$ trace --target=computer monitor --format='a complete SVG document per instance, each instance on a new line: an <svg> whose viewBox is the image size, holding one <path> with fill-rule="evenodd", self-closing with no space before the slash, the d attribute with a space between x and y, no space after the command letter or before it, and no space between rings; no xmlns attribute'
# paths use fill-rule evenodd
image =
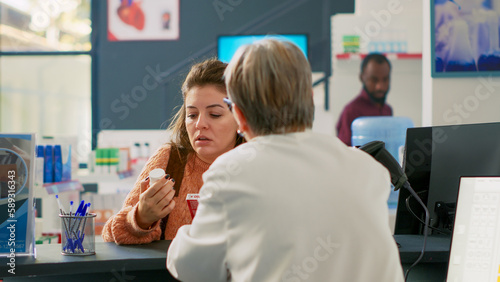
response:
<svg viewBox="0 0 500 282"><path fill-rule="evenodd" d="M499 281L500 277L500 250L499 246L500 232L500 177L462 177L460 180L455 220L453 231L447 275L447 281L453 282L470 281Z"/></svg>
<svg viewBox="0 0 500 282"><path fill-rule="evenodd" d="M293 43L299 47L307 58L308 56L308 38L306 34L270 34L268 35L223 35L218 37L218 44L217 48L218 54L218 59L224 62L228 63L231 59L239 47L246 45L265 38L271 38L276 39L282 41L288 41Z"/></svg>
<svg viewBox="0 0 500 282"><path fill-rule="evenodd" d="M439 233L451 235L453 224L460 176L500 176L500 123L484 123L478 124L408 128L403 164L405 172L412 187L419 195L428 208L431 216L431 234ZM402 189L399 195L395 228L395 234L422 234L423 223L410 213L414 212L423 221L423 210L414 199L412 200L408 191ZM408 197L410 210L405 206Z"/></svg>

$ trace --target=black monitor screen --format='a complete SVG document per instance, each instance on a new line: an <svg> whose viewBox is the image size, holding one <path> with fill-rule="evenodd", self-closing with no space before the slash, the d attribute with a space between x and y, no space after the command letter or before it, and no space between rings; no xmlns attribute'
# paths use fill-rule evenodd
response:
<svg viewBox="0 0 500 282"><path fill-rule="evenodd" d="M464 125L409 128L407 134L404 163L404 170L413 189L419 194L429 210L431 217L432 232L451 234L453 224L460 176L500 176L500 123L487 123ZM409 191L402 190L399 196L396 220L395 234L421 234L423 226L411 213L406 206L406 201L409 196ZM409 202L410 210L423 220L423 209L410 197Z"/></svg>

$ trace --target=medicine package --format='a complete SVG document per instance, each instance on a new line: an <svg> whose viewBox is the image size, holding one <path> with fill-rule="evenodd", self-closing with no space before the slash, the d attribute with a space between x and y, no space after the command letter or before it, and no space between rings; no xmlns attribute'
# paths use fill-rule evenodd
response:
<svg viewBox="0 0 500 282"><path fill-rule="evenodd" d="M1 134L0 136L0 256L34 255L35 242L34 235L34 211L33 202L35 151L35 134Z"/></svg>

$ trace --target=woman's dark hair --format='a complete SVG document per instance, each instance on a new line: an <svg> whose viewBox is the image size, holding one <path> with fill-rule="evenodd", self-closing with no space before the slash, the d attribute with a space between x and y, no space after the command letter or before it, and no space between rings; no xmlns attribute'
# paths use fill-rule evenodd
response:
<svg viewBox="0 0 500 282"><path fill-rule="evenodd" d="M208 85L212 85L220 89L221 91L226 92L226 88L224 78L224 74L227 64L212 58L192 66L182 86L183 104L173 118L167 130L172 131L172 138L170 144L172 147L176 147L181 155L180 158L184 163L187 161L187 155L195 151L194 150L191 145L185 123L186 115L185 101L187 93L194 87L199 87ZM244 139L235 132L236 138L236 146L244 142Z"/></svg>

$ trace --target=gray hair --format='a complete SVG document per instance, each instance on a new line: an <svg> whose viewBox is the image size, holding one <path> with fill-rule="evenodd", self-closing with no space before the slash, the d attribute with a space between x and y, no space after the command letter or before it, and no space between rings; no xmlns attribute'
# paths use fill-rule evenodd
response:
<svg viewBox="0 0 500 282"><path fill-rule="evenodd" d="M314 113L314 107L312 93L312 75L310 66L305 56L297 46L289 42L270 39L266 39L241 47L237 52L226 69L224 75L229 97L241 110L254 134L259 135L275 134L302 131L307 128L312 128Z"/></svg>

